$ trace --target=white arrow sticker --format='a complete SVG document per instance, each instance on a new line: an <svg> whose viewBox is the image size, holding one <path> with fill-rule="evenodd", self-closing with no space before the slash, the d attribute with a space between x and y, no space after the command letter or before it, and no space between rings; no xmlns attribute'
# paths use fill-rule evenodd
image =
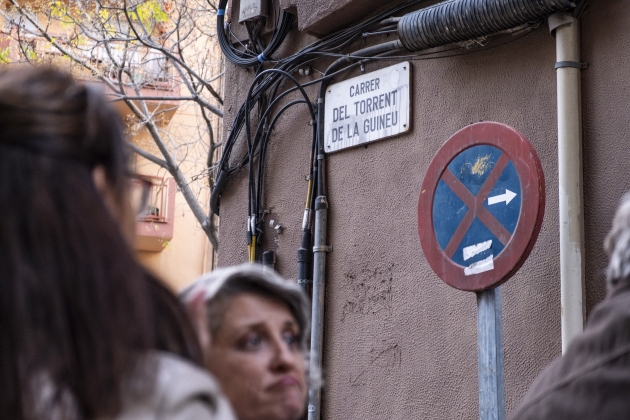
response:
<svg viewBox="0 0 630 420"><path fill-rule="evenodd" d="M505 202L506 205L510 203L517 195L517 194L507 189L506 190L505 194L503 194L488 198L488 205L493 205L498 203Z"/></svg>

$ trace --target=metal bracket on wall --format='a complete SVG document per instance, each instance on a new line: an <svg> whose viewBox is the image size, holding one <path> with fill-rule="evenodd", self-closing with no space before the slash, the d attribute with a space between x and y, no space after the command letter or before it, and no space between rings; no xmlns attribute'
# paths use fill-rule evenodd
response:
<svg viewBox="0 0 630 420"><path fill-rule="evenodd" d="M331 246L314 246L313 248L313 252L331 252L333 249L333 247Z"/></svg>

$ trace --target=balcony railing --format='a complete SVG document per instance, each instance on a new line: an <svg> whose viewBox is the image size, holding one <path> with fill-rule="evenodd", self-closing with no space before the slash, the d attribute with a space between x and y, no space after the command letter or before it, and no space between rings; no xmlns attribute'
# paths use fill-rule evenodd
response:
<svg viewBox="0 0 630 420"><path fill-rule="evenodd" d="M138 221L154 222L161 223L167 223L169 215L168 203L169 189L169 179L152 176L148 176L140 175L141 178L151 183L147 206L143 213L138 216Z"/></svg>
<svg viewBox="0 0 630 420"><path fill-rule="evenodd" d="M135 249L141 251L162 251L169 241L173 238L174 228L174 213L176 188L175 181L171 178L165 178L150 176L140 175L140 177L151 182L148 204L145 212L137 217L136 232L136 238Z"/></svg>

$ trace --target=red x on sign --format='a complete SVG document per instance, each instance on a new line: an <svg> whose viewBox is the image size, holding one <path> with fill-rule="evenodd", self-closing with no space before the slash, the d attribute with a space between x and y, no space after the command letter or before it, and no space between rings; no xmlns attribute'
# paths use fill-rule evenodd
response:
<svg viewBox="0 0 630 420"><path fill-rule="evenodd" d="M450 138L440 149L430 164L423 181L418 203L418 230L423 251L431 267L442 280L453 287L469 291L479 291L495 287L508 280L521 266L528 256L536 240L543 220L545 198L543 170L535 150L531 144L521 133L506 125L492 122L482 122L464 128ZM474 167L461 158L474 150L493 151L491 156L480 156ZM466 251L483 245L488 252L488 257L482 261L469 260L471 253ZM506 185L517 193L505 188L506 194L499 195L499 190ZM503 200L503 211L500 206L490 206ZM506 206L515 196L519 196L510 206ZM481 263L487 264L484 269L478 269Z"/></svg>
<svg viewBox="0 0 630 420"><path fill-rule="evenodd" d="M455 177L451 171L444 171L442 174L442 179L468 207L466 215L444 251L446 255L452 257L472 223L475 217L479 218L501 242L505 247L511 238L511 233L502 225L496 219L484 206L484 202L510 159L504 152L496 163L489 177L487 178L477 196L473 196L471 192Z"/></svg>

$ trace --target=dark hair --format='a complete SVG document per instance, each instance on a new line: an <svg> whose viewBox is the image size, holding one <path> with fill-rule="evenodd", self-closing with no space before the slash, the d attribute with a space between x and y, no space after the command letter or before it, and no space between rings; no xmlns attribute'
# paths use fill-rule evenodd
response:
<svg viewBox="0 0 630 420"><path fill-rule="evenodd" d="M131 372L138 369L139 357L151 350L166 350L200 364L200 353L194 333L177 298L137 263L116 222L96 188L92 176L94 167L103 166L108 182L120 200L125 199L127 188L127 159L121 119L96 89L76 82L66 73L49 68L20 68L0 72L0 252L0 418L21 419L52 417L54 413L62 413L61 418L87 418L115 415L121 408L121 397ZM149 374L141 387L148 390L154 382Z"/></svg>

